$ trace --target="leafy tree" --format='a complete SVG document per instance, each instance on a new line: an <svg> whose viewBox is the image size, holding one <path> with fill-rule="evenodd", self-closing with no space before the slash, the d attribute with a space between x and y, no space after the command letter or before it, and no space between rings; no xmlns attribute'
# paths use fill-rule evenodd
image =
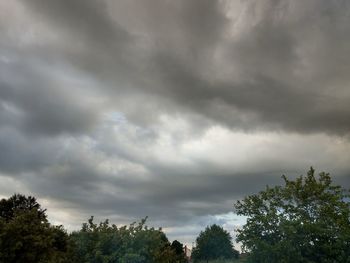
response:
<svg viewBox="0 0 350 263"><path fill-rule="evenodd" d="M179 263L187 262L186 256L184 250L183 244L178 241L179 240L174 240L171 245L171 247L175 253L176 255L176 262Z"/></svg>
<svg viewBox="0 0 350 263"><path fill-rule="evenodd" d="M193 250L192 257L194 262L198 262L202 260L205 261L220 259L232 259L238 257L238 252L233 247L230 234L221 227L215 224L206 228L204 232L202 231L199 235L196 240L196 246Z"/></svg>
<svg viewBox="0 0 350 263"><path fill-rule="evenodd" d="M23 195L19 194L15 194L8 199L4 199L0 200L0 218L6 220L4 221L8 221L14 218L16 212L25 211L36 210L37 214L40 219L45 220L46 218L46 213L45 215L46 210L41 208L40 204L36 201L35 197L29 196L27 197Z"/></svg>
<svg viewBox="0 0 350 263"><path fill-rule="evenodd" d="M151 262L164 263L181 263L184 261L180 261L177 254L176 253L173 249L170 244L166 244L162 249L158 250L157 251L155 254L154 261L149 261Z"/></svg>
<svg viewBox="0 0 350 263"><path fill-rule="evenodd" d="M0 202L0 263L19 263L24 262L28 263L49 262L70 262L70 257L66 256L68 249L68 236L62 227L52 227L47 220L45 212L36 201L34 197L27 197L16 194L8 199L2 199Z"/></svg>
<svg viewBox="0 0 350 263"><path fill-rule="evenodd" d="M343 189L339 186L334 186L329 174L323 172L319 174L318 178L315 177L315 171L312 167L305 176L301 176L293 181L283 176L284 186L269 187L264 191L247 197L235 204L237 215L248 216L247 222L237 234L237 241L242 242L244 249L250 252L250 262L261 262L298 262L318 263L329 262L350 262L350 214L349 191Z"/></svg>
<svg viewBox="0 0 350 263"><path fill-rule="evenodd" d="M176 263L176 255L164 233L159 229L149 228L145 225L146 219L143 219L139 224L134 223L128 226L117 227L115 224L110 225L108 220L95 225L92 216L87 223L84 223L81 230L72 233L70 237L76 247L76 255L82 262L105 263L112 263L116 262L125 263Z"/></svg>

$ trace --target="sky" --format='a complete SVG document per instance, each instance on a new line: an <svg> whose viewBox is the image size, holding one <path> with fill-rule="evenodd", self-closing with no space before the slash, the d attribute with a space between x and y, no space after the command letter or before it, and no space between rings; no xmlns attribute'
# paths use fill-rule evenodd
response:
<svg viewBox="0 0 350 263"><path fill-rule="evenodd" d="M97 220L109 219L115 224L127 224L148 216L148 224L163 228L169 237L191 245L200 231L210 224L219 224L232 234L245 220L234 214L233 204L247 195L263 190L266 186L282 184L282 174L292 178L306 173L311 165L319 172L329 172L337 184L350 188L350 0L244 0L141 0L0 0L0 198L6 198L15 193L34 195L47 211L51 223L64 225L69 231L76 230L93 214Z"/></svg>

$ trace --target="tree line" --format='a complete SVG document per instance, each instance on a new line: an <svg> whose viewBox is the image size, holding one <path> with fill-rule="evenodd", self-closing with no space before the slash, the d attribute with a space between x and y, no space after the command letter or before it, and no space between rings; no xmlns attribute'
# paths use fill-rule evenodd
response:
<svg viewBox="0 0 350 263"><path fill-rule="evenodd" d="M108 219L97 224L92 216L86 223L83 223L81 229L68 234L62 226L56 226L49 223L47 217L46 210L41 207L34 197L15 194L9 198L0 200L0 263L7 263L136 263L185 263L189 261L184 252L183 244L175 239L171 244L162 229L156 229L146 225L146 218L137 223L119 227L114 224L110 224ZM219 226L213 225L200 234L197 240L198 246L194 253L195 262L210 255L211 259L217 257L232 258L237 257L238 253L233 247L229 233Z"/></svg>
<svg viewBox="0 0 350 263"><path fill-rule="evenodd" d="M9 198L0 200L0 263L6 263L76 263L107 263L111 262L130 263L144 263L148 262L163 263L177 262L182 263L187 262L180 243L176 240L171 244L161 229L150 228L145 225L146 218L137 223L133 223L128 226L119 227L114 224L110 224L108 220L96 224L92 216L80 229L69 234L62 226L55 226L50 224L47 219L46 210L41 207L34 197L15 194Z"/></svg>
<svg viewBox="0 0 350 263"><path fill-rule="evenodd" d="M306 175L290 180L283 176L284 186L268 187L259 193L248 196L234 204L235 213L247 217L247 222L236 233L236 241L242 245L244 262L265 263L283 262L288 263L337 263L350 262L350 191L333 184L330 175L325 172L315 176L315 171L312 167ZM47 218L46 210L41 207L34 197L15 194L9 198L0 200L0 263L143 263L188 263L182 244L176 240L171 243L161 229L146 226L146 218L126 226L118 226L106 220L95 224L93 216L78 230L68 234L64 227L50 224ZM193 249L191 261L195 263L200 262L232 262L239 257L238 251L234 249L230 234L219 225L211 225L201 232L196 240L196 245Z"/></svg>

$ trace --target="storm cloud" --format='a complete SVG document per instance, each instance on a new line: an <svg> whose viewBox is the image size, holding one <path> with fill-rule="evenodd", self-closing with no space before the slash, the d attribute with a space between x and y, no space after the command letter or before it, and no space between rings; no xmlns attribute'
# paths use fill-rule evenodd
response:
<svg viewBox="0 0 350 263"><path fill-rule="evenodd" d="M232 230L243 222L232 214L234 201L271 185L281 183L281 175L296 176L305 173L310 166L330 172L336 181L349 188L350 156L350 88L350 3L344 0L320 1L254 0L242 1L182 0L178 1L90 0L14 0L0 3L0 195L4 197L16 192L33 194L47 206L51 220L75 229L90 215L126 223L149 215L151 224L164 227L171 237L190 244L200 229L213 222L219 222Z"/></svg>

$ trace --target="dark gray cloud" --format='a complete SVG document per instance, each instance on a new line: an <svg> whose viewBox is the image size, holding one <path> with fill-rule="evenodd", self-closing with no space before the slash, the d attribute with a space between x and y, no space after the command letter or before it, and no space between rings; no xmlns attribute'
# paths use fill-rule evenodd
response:
<svg viewBox="0 0 350 263"><path fill-rule="evenodd" d="M183 111L193 111L197 114L204 115L213 121L240 129L278 129L302 132L326 132L336 134L344 134L349 132L349 109L346 105L350 95L347 91L347 67L349 60L346 55L349 39L345 37L349 32L348 3L340 1L324 2L313 2L303 5L286 1L267 1L259 4L253 1L231 7L241 9L230 20L228 5L215 1L178 1L174 3L159 1L148 1L141 4L120 2L116 3L67 1L57 3L53 1L24 1L40 20L44 21L64 39L60 47L54 46L54 51L74 65L94 74L117 94L128 91L155 94L157 100L168 99Z"/></svg>
<svg viewBox="0 0 350 263"><path fill-rule="evenodd" d="M64 77L67 79L60 79L59 74L64 75L64 70L60 73L47 71L47 67L56 67L48 63L40 64L28 57L24 57L17 60L0 62L0 103L2 110L0 117L4 126L7 124L16 127L24 132L54 135L65 133L80 133L89 130L98 119L99 111L92 101L88 104L85 94L77 94L81 85L78 81L69 80L69 76ZM62 70L58 67L52 71Z"/></svg>
<svg viewBox="0 0 350 263"><path fill-rule="evenodd" d="M202 227L211 222L218 222L232 228L243 222L231 214L233 201L261 189L267 184L279 184L281 174L294 176L304 173L312 165L335 175L335 181L349 187L350 113L349 101L350 29L349 2L344 0L299 2L283 0L250 1L224 1L196 0L164 1L158 0L82 1L20 0L0 3L0 182L10 186L0 188L0 195L6 196L19 191L36 195L48 206L53 221L66 223L72 230L92 214L117 220L124 223L149 215L153 224L164 225L172 238L180 238L189 243Z"/></svg>

